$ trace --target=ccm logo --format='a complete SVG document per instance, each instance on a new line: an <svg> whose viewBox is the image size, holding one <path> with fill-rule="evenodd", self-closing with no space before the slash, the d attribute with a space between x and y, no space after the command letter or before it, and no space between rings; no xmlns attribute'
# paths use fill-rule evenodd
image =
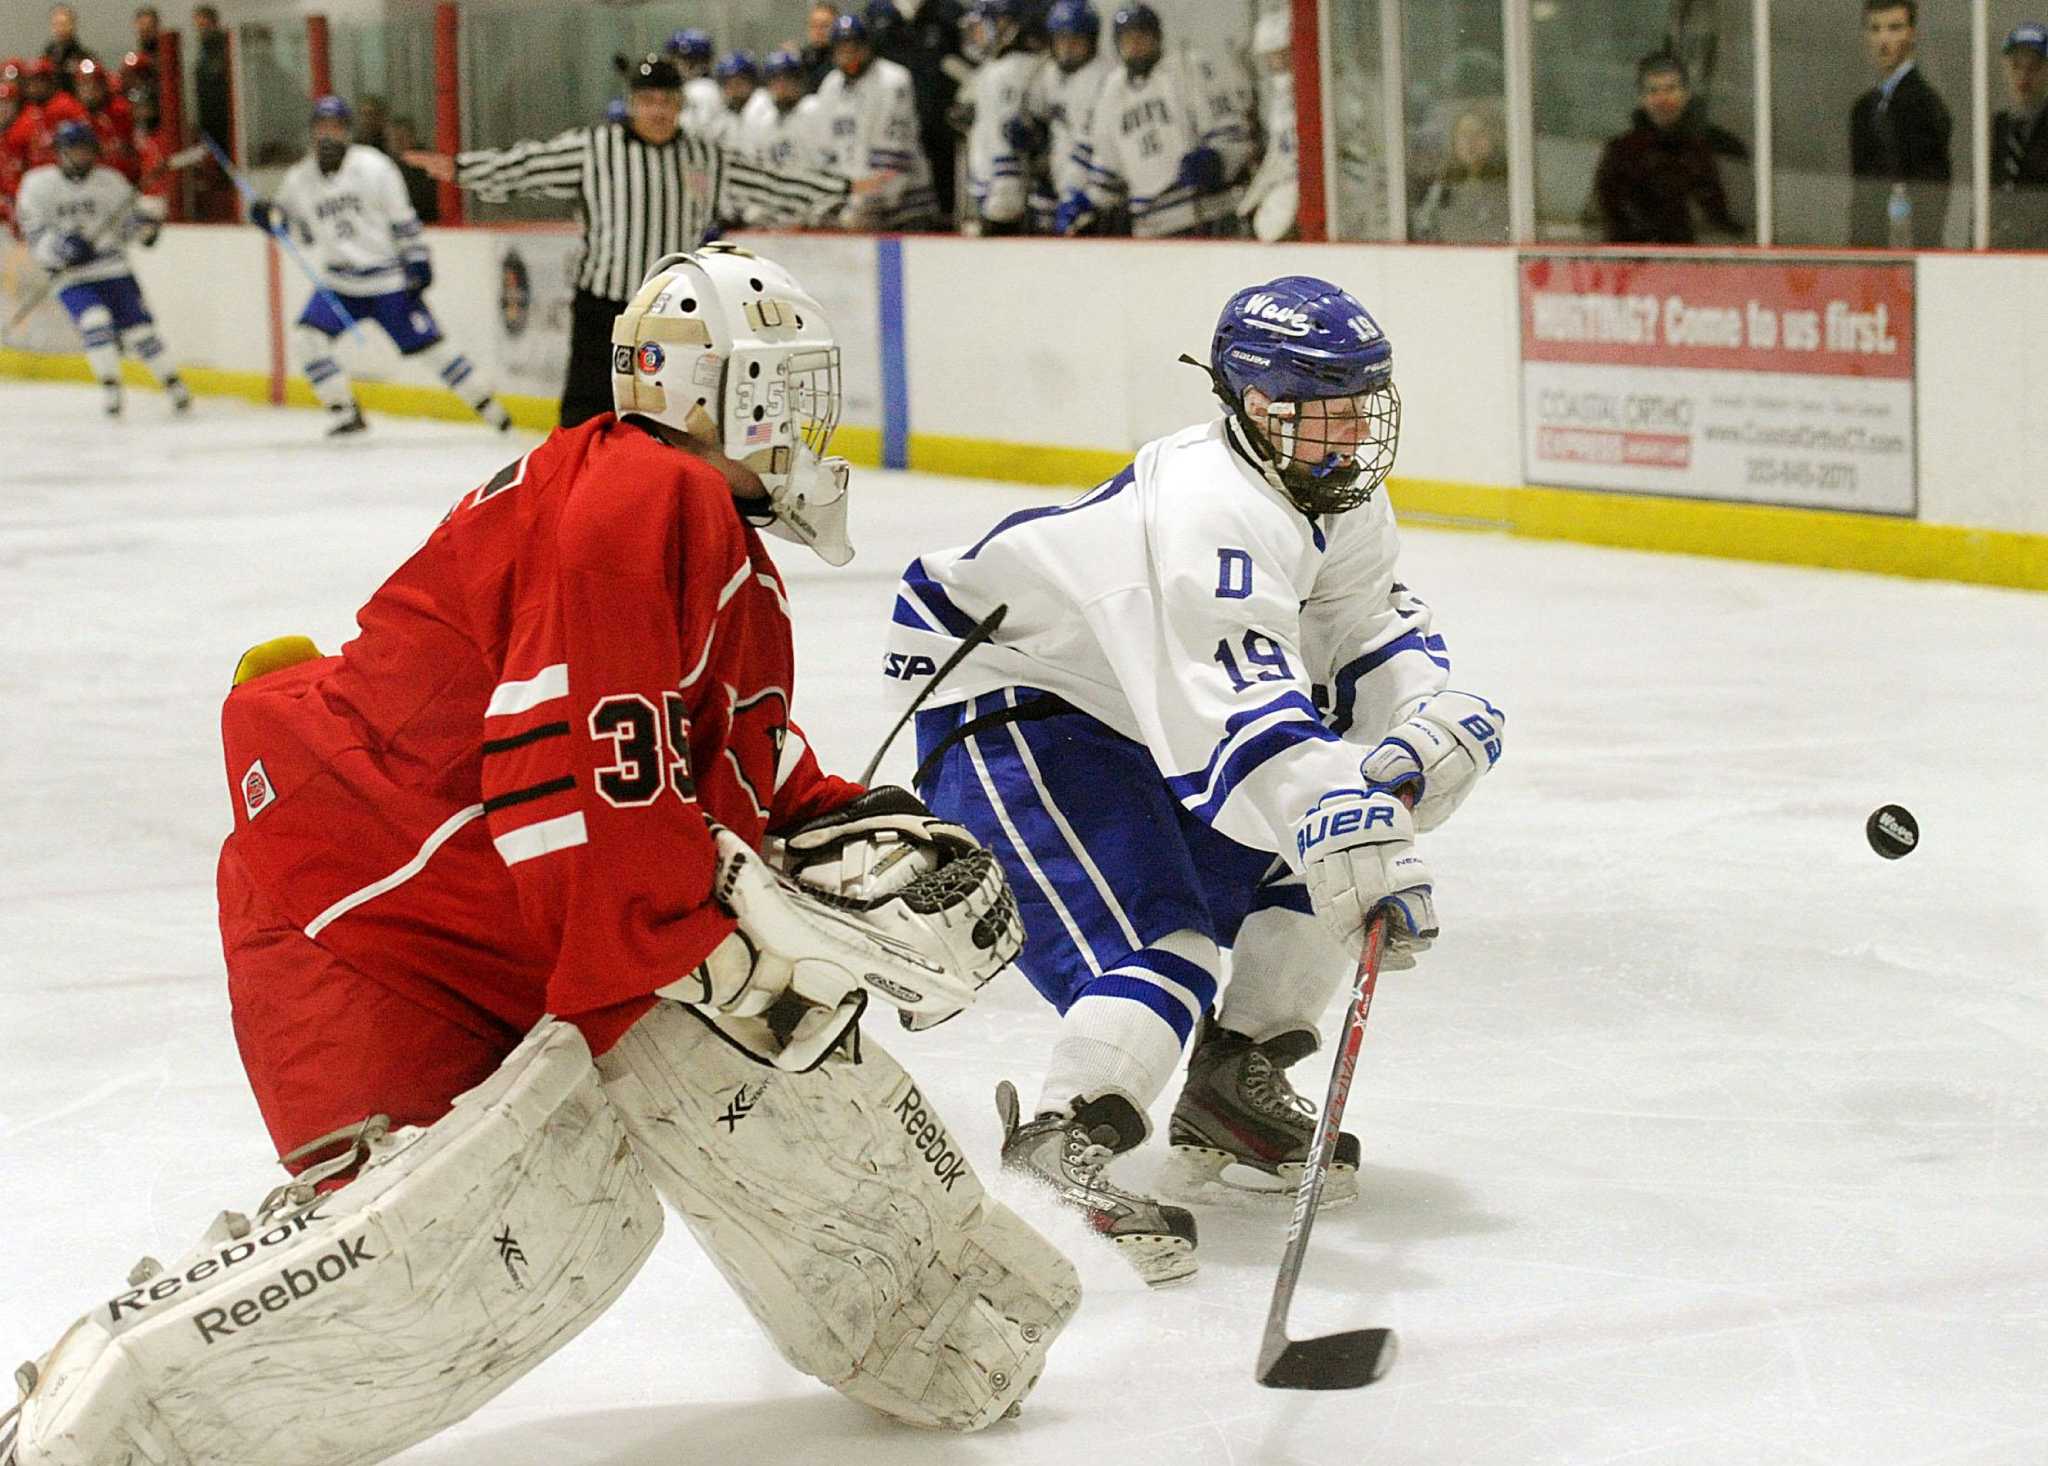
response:
<svg viewBox="0 0 2048 1466"><path fill-rule="evenodd" d="M921 655L898 653L887 653L885 660L884 676L898 680L912 680L933 675L936 671L936 664L931 658Z"/></svg>

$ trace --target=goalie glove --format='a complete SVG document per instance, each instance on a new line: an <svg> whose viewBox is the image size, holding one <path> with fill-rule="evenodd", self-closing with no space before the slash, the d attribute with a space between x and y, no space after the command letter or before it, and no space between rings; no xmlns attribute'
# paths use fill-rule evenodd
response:
<svg viewBox="0 0 2048 1466"><path fill-rule="evenodd" d="M1414 954L1428 947L1438 932L1433 900L1433 876L1414 847L1414 820L1408 808L1391 793L1342 788L1325 794L1297 826L1296 845L1314 913L1333 936L1354 956L1361 955L1371 914L1383 905L1389 910L1383 966L1392 971L1414 966Z"/></svg>
<svg viewBox="0 0 2048 1466"><path fill-rule="evenodd" d="M1414 827L1426 832L1442 824L1461 804L1481 776L1499 760L1504 742L1505 714L1479 696L1447 690L1425 700L1363 759L1360 770L1372 790L1413 794Z"/></svg>

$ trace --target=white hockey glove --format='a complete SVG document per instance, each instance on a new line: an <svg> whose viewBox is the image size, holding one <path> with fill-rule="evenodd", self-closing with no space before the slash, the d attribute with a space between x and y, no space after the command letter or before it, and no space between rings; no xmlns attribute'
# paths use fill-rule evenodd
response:
<svg viewBox="0 0 2048 1466"><path fill-rule="evenodd" d="M1361 773L1372 789L1398 794L1407 789L1412 795L1415 828L1425 832L1437 828L1457 809L1481 776L1497 762L1503 749L1505 714L1484 699L1464 692L1444 691L1420 703L1406 720L1391 731L1361 762Z"/></svg>
<svg viewBox="0 0 2048 1466"><path fill-rule="evenodd" d="M1013 960L1023 945L1023 929L1000 868L964 827L935 817L908 789L883 785L791 832L779 845L779 867L832 900L869 908L927 877L939 877L933 888L954 891L956 899L971 899L986 882L1002 893L989 930L990 946L971 955L969 970L982 984ZM903 1027L914 1030L929 1028L958 1014L959 1008L937 1013L900 1012Z"/></svg>
<svg viewBox="0 0 2048 1466"><path fill-rule="evenodd" d="M1390 971L1414 966L1414 954L1428 947L1438 931L1433 901L1433 876L1413 846L1414 818L1397 796L1379 791L1340 788L1323 796L1297 826L1296 841L1313 910L1328 931L1354 956L1363 952L1367 927L1373 910L1386 905L1389 917L1382 965Z"/></svg>

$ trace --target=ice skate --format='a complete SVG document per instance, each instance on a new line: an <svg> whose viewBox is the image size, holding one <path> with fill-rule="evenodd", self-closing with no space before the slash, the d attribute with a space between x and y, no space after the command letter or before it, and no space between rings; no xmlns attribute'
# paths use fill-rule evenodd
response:
<svg viewBox="0 0 2048 1466"><path fill-rule="evenodd" d="M182 379L174 375L166 379L165 386L173 411L178 414L183 414L189 411L192 400L191 392Z"/></svg>
<svg viewBox="0 0 2048 1466"><path fill-rule="evenodd" d="M1312 1029L1293 1030L1258 1043L1204 1016L1189 1058L1188 1078L1170 1120L1171 1156L1161 1183L1164 1193L1187 1202L1239 1202L1290 1198L1296 1191L1316 1123L1315 1107L1293 1089L1284 1070L1314 1052L1319 1042ZM1320 1204L1327 1208L1355 1201L1360 1148L1356 1136L1340 1133Z"/></svg>
<svg viewBox="0 0 2048 1466"><path fill-rule="evenodd" d="M1007 1080L997 1086L997 1108L1004 1129L1003 1168L1050 1186L1062 1204L1084 1215L1092 1229L1111 1241L1147 1283L1155 1286L1184 1279L1197 1271L1195 1222L1187 1211L1117 1187L1106 1178L1105 1167L1115 1155L1136 1147L1144 1137L1144 1118L1129 1101L1116 1093L1077 1103L1070 1111L1049 1111L1021 1124L1017 1091Z"/></svg>
<svg viewBox="0 0 2048 1466"><path fill-rule="evenodd" d="M116 419L123 413L123 389L120 383L116 381L102 382L103 410L106 416Z"/></svg>
<svg viewBox="0 0 2048 1466"><path fill-rule="evenodd" d="M363 432L367 430L367 423L362 414L358 405L351 403L345 412L330 412L331 423L326 430L326 436L334 438Z"/></svg>

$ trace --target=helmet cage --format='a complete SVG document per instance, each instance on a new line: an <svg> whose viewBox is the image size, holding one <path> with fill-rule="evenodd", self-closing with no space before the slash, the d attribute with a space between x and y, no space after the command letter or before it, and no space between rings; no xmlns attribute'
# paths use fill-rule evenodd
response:
<svg viewBox="0 0 2048 1466"><path fill-rule="evenodd" d="M1350 395L1267 402L1257 413L1242 399L1230 405L1253 448L1271 466L1282 487L1304 512L1314 515L1344 513L1367 502L1391 472L1398 443L1401 408L1400 397L1389 375L1384 382Z"/></svg>

